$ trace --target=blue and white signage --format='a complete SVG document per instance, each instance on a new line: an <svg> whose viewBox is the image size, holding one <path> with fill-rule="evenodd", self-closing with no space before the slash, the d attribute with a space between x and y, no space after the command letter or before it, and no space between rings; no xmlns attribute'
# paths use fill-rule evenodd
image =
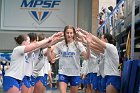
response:
<svg viewBox="0 0 140 93"><path fill-rule="evenodd" d="M66 25L71 25L76 26L77 24L77 0L2 0L2 4L1 19L1 29L6 30L37 30L54 31L59 31L63 30Z"/></svg>

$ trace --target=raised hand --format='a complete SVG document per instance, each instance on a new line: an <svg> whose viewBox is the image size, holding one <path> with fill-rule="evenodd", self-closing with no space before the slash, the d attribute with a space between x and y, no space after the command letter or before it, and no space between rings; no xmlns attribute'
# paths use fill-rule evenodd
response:
<svg viewBox="0 0 140 93"><path fill-rule="evenodd" d="M84 33L78 32L76 34L77 37L81 38L86 35L82 34Z"/></svg>
<svg viewBox="0 0 140 93"><path fill-rule="evenodd" d="M50 37L54 38L56 37L60 37L64 36L64 33L63 32L58 32L54 34Z"/></svg>
<svg viewBox="0 0 140 93"><path fill-rule="evenodd" d="M78 27L77 29L76 27L76 31L79 32L82 30L82 29Z"/></svg>
<svg viewBox="0 0 140 93"><path fill-rule="evenodd" d="M78 27L77 29L76 27L76 31L79 32L83 33L85 35L89 34L88 33L88 32Z"/></svg>
<svg viewBox="0 0 140 93"><path fill-rule="evenodd" d="M88 33L86 37L87 42L91 43L92 41L92 36L94 36L90 33Z"/></svg>

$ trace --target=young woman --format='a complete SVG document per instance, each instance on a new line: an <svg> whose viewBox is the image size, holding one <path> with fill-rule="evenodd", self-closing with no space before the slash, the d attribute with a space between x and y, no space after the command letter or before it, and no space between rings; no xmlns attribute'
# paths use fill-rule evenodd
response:
<svg viewBox="0 0 140 93"><path fill-rule="evenodd" d="M26 63L26 68L25 69L27 73L24 75L27 75L29 78L28 82L30 83L28 83L30 86L29 93L33 93L34 87L35 82L33 81L31 77L32 77L33 67L34 69L35 55L35 51L33 52L28 54L29 58L29 64ZM30 39L30 42L33 43L38 41L38 37L36 33L29 33L28 35ZM36 49L37 52L39 49ZM28 72L27 70L28 68ZM30 69L30 70L29 71L29 69ZM26 88L27 88L27 87L26 86ZM26 93L26 92L25 91L25 93Z"/></svg>
<svg viewBox="0 0 140 93"><path fill-rule="evenodd" d="M98 51L98 53L103 53L104 59L102 66L100 67L103 67L98 69L102 69L101 76L102 74L101 85L103 90L102 91L102 92L111 93L119 93L120 87L120 74L118 69L119 63L119 58L117 48L115 46L116 43L115 40L112 35L108 34L104 34L101 36L101 40L97 37L96 37L93 35L89 33L88 35L87 33L87 37L89 41L87 41L93 43L91 44L90 44L92 48L94 51ZM98 47L96 46L101 46L99 47L100 49L98 50L94 50ZM84 32L83 30L82 32ZM99 45L96 45L97 44ZM100 51L101 50L103 51Z"/></svg>
<svg viewBox="0 0 140 93"><path fill-rule="evenodd" d="M91 51L90 52L90 58L86 61L88 62L87 64L88 72L86 76L86 81L87 85L86 89L86 93L99 93L99 90L101 90L98 85L98 83L100 79L100 72L99 67L100 65L98 59L100 59L100 53L103 53L103 49L99 47L101 46L97 44L99 43L93 42L91 43L92 40L88 37L88 33L89 34L87 31L83 31L81 28L77 28L77 32L78 36L79 37L83 40L79 40L83 42L83 44L87 42L90 42L90 50L93 50Z"/></svg>
<svg viewBox="0 0 140 93"><path fill-rule="evenodd" d="M44 67L48 65L44 64L46 63L45 60L46 62L44 54L44 48L39 49L40 52L39 55L40 59L39 57L40 60L38 61L38 65L34 66L38 68L39 64L41 63L41 65L39 66L43 66L39 68L42 68L40 69L38 69L37 73L38 75L36 78L35 86L34 89L34 93L43 93L44 91L44 84L45 86L44 77ZM44 40L45 39L45 35L42 33L38 35L38 41Z"/></svg>
<svg viewBox="0 0 140 93"><path fill-rule="evenodd" d="M60 59L59 57L59 83L60 93L66 93L66 91L68 83L70 83L70 89L71 93L77 93L78 91L78 87L80 83L80 54L84 59L88 58L87 53L85 48L82 44L82 43L76 41L76 33L75 28L69 25L64 28L64 39L66 39L56 44L54 49L52 53L51 51L51 47L48 47L48 52L49 60L51 59L55 59L56 55L59 55Z"/></svg>
<svg viewBox="0 0 140 93"><path fill-rule="evenodd" d="M21 80L23 79L24 75L24 62L27 62L28 57L27 53L31 52L38 48L48 44L50 40L51 39L45 39L39 42L37 42L30 44L30 37L29 39L28 35L18 35L20 36L16 37L15 38L16 43L20 46L15 47L12 53L11 58L10 66L8 70L6 72L4 77L3 86L3 90L7 93L19 93L20 89Z"/></svg>
<svg viewBox="0 0 140 93"><path fill-rule="evenodd" d="M28 53L28 58L27 62L24 62L24 75L25 75L22 81L21 92L22 93L32 93L32 89L33 87L31 85L31 78L33 67L33 60L34 52L30 52L32 53ZM30 39L30 42L31 44L37 42L37 34L35 33L29 33L28 35Z"/></svg>

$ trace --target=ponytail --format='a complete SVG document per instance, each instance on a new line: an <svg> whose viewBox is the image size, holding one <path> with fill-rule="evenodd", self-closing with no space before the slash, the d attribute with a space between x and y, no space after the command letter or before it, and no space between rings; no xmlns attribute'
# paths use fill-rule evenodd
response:
<svg viewBox="0 0 140 93"><path fill-rule="evenodd" d="M21 45L23 41L26 41L27 39L27 35L19 35L18 37L14 37L14 41L15 40L17 44Z"/></svg>

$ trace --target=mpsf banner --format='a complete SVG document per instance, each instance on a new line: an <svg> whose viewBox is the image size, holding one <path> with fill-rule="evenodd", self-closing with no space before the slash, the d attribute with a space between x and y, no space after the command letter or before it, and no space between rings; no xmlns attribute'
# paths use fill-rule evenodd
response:
<svg viewBox="0 0 140 93"><path fill-rule="evenodd" d="M37 30L54 31L60 31L64 29L64 26L69 25L77 26L77 0L2 0L1 18L1 29L6 30Z"/></svg>

